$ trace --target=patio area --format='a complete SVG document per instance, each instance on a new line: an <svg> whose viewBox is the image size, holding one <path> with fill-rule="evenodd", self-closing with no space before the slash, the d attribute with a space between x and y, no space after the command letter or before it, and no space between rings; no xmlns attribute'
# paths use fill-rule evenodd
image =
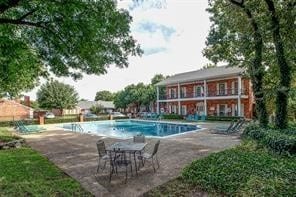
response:
<svg viewBox="0 0 296 197"><path fill-rule="evenodd" d="M124 182L125 174L121 173L112 177L112 183L108 181L109 170L108 165L103 174L96 174L96 170L98 161L98 155L96 147L96 140L103 139L107 146L121 140L85 134L70 132L59 130L49 131L39 134L35 134L24 136L31 147L40 152L66 173L81 183L83 187L90 191L96 196L138 196L157 186L162 184L178 176L183 168L193 160L206 156L210 153L215 152L237 145L240 141L237 136L231 136L215 134L210 133L210 129L216 126L216 123L205 123L200 125L207 129L193 133L189 133L173 137L161 139L158 155L160 163L160 167L154 174L152 166L148 161L143 169L142 167L137 176L133 172L133 176L129 175L126 185ZM147 140L146 150L151 150L156 142L156 138Z"/></svg>

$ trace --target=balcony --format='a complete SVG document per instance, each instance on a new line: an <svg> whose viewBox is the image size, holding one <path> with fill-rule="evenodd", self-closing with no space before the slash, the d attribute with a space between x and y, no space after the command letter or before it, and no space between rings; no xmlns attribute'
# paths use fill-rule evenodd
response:
<svg viewBox="0 0 296 197"><path fill-rule="evenodd" d="M238 96L238 89L222 89L224 90L207 91L206 97L225 97L230 96L228 97L234 96ZM186 92L186 94L181 92L180 97L181 99L196 98L202 98L204 97L204 93L202 92ZM170 95L166 94L168 95L159 95L159 100L165 100L178 99L178 95ZM244 89L241 90L241 95L248 95L248 91Z"/></svg>

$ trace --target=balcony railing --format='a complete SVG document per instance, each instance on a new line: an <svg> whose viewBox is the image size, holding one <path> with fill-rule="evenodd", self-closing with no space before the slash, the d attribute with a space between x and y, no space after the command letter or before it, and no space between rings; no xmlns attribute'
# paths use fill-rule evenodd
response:
<svg viewBox="0 0 296 197"><path fill-rule="evenodd" d="M228 96L237 96L238 94L238 89L224 89L222 90L208 91L206 95L205 96L207 97L211 97ZM202 93L196 92L186 92L186 94L181 92L180 97L181 98L195 98L204 97L204 95L203 91ZM176 99L178 98L178 95L159 95L159 100L163 100ZM241 95L246 95L248 94L247 90L243 89L241 91Z"/></svg>

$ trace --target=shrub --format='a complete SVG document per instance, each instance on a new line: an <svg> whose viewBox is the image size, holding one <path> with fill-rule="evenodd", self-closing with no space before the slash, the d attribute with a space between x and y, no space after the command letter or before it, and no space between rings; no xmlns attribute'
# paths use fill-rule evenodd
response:
<svg viewBox="0 0 296 197"><path fill-rule="evenodd" d="M223 195L230 196L252 196L258 192L258 196L295 196L295 186L296 174L294 173L296 166L296 157L280 157L269 153L261 149L259 150L248 150L248 148L239 146L235 148L212 154L202 159L194 161L182 171L182 177L185 181L209 192L217 192Z"/></svg>
<svg viewBox="0 0 296 197"><path fill-rule="evenodd" d="M183 116L182 115L174 114L166 114L162 115L162 118L165 119L179 119L177 120L183 119Z"/></svg>
<svg viewBox="0 0 296 197"><path fill-rule="evenodd" d="M253 139L265 146L271 150L280 154L295 154L296 152L296 141L295 128L289 128L284 130L280 130L269 128L261 128L257 125L253 124L245 128L245 129L242 136L245 138Z"/></svg>

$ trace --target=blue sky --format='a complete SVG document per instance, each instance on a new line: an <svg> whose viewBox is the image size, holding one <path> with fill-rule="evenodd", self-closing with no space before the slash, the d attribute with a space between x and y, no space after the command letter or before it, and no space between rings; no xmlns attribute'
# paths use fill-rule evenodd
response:
<svg viewBox="0 0 296 197"><path fill-rule="evenodd" d="M118 1L118 8L128 9L133 19L131 26L131 31L133 36L139 43L144 51L143 57L129 57L129 67L124 69L120 69L113 65L110 66L107 74L99 76L89 75L84 75L83 79L76 82L69 78L59 78L60 81L73 85L78 92L80 97L86 99L93 100L97 91L104 90L108 90L114 92L122 89L127 85L140 82L149 83L151 78L156 74L161 73L165 75L172 75L177 73L195 70L200 68L209 61L202 56L202 51L205 46L206 37L210 27L209 15L205 10L207 7L207 0L139 0L137 1L127 0ZM28 93L34 100L38 87Z"/></svg>

